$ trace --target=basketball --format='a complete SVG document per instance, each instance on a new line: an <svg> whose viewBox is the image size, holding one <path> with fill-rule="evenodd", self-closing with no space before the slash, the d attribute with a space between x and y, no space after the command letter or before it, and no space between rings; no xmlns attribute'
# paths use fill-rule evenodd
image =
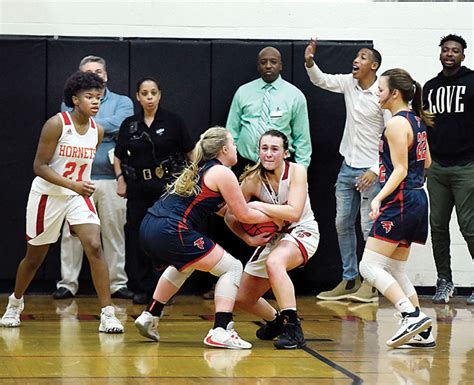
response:
<svg viewBox="0 0 474 385"><path fill-rule="evenodd" d="M268 222L256 224L251 224L241 223L241 225L245 232L250 235L253 236L268 232L269 233L275 233L278 229L278 225L271 221Z"/></svg>

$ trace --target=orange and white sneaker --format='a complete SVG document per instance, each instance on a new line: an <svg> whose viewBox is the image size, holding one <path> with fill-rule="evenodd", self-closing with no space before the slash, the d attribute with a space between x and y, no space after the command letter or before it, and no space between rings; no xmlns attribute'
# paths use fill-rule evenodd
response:
<svg viewBox="0 0 474 385"><path fill-rule="evenodd" d="M249 349L253 346L248 342L242 340L234 329L234 322L232 321L227 325L226 329L219 327L210 330L204 340L204 343L209 346L220 348L233 349Z"/></svg>

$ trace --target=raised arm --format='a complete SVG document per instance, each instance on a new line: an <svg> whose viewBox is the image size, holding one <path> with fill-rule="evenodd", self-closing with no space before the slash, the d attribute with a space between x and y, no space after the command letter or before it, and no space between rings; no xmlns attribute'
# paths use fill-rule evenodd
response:
<svg viewBox="0 0 474 385"><path fill-rule="evenodd" d="M311 38L309 43L305 50L304 56L305 58L306 67L309 68L313 67L314 63L314 57L316 53L317 43L317 39L315 38Z"/></svg>
<svg viewBox="0 0 474 385"><path fill-rule="evenodd" d="M316 39L311 39L305 50L305 67L311 82L315 85L323 89L334 92L344 93L346 85L352 83L352 75L348 74L346 75L336 74L338 75L331 74L327 74L321 71L314 61L314 57L316 53L316 49L317 43Z"/></svg>

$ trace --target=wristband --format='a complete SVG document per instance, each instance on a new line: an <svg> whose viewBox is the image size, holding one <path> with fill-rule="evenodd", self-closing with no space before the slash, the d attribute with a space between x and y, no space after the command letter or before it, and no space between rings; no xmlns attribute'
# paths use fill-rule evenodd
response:
<svg viewBox="0 0 474 385"><path fill-rule="evenodd" d="M118 174L116 177L117 182L118 180L122 175L123 177L123 173Z"/></svg>

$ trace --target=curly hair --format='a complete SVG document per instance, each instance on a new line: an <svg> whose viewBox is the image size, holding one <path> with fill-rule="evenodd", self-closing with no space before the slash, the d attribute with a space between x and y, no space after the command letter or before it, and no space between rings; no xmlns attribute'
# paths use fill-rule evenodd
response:
<svg viewBox="0 0 474 385"><path fill-rule="evenodd" d="M439 46L441 47L445 42L449 41L453 41L458 43L462 46L463 50L467 48L467 44L464 38L461 36L454 34L450 34L446 36L444 36L441 38Z"/></svg>
<svg viewBox="0 0 474 385"><path fill-rule="evenodd" d="M94 73L78 71L75 71L66 81L64 88L63 95L63 99L66 106L71 107L75 107L72 98L73 96L77 96L81 91L88 90L96 89L101 90L105 87L105 83L99 76Z"/></svg>

